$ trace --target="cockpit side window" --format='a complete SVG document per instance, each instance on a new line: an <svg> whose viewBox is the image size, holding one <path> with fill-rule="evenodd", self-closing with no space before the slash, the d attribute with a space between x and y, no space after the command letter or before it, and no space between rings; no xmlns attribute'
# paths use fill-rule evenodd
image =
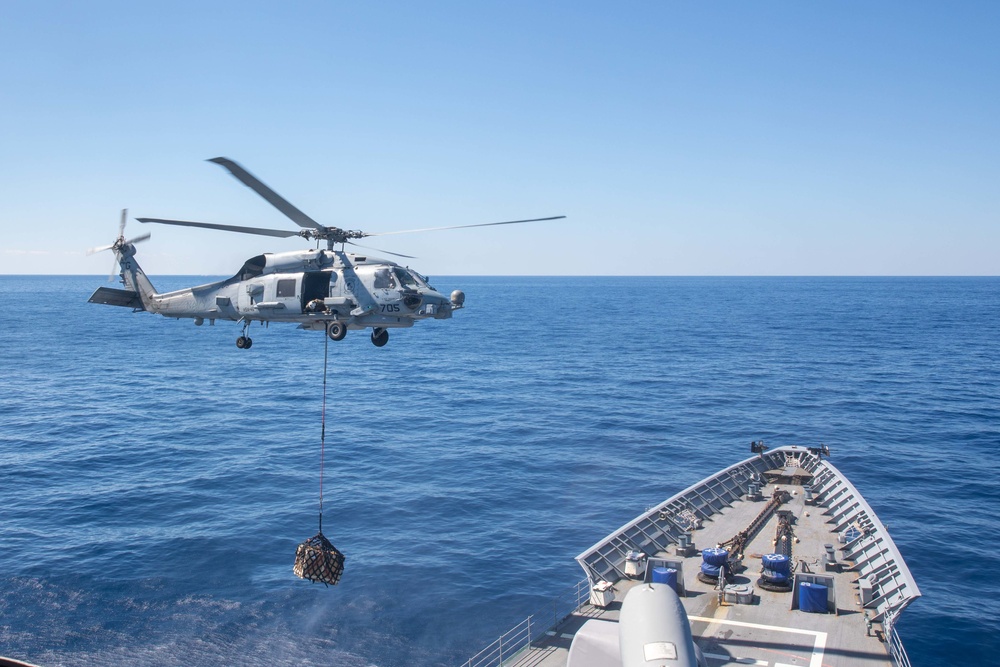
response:
<svg viewBox="0 0 1000 667"><path fill-rule="evenodd" d="M419 284L414 275L413 275L407 270L400 267L395 267L393 270L399 282L403 287L412 288L418 288Z"/></svg>
<svg viewBox="0 0 1000 667"><path fill-rule="evenodd" d="M436 290L430 283L427 277L414 270L410 269L409 268L409 272L414 275L417 279L419 283L427 287L432 290Z"/></svg>
<svg viewBox="0 0 1000 667"><path fill-rule="evenodd" d="M374 289L390 289L395 287L395 282L389 269L377 269L374 274Z"/></svg>

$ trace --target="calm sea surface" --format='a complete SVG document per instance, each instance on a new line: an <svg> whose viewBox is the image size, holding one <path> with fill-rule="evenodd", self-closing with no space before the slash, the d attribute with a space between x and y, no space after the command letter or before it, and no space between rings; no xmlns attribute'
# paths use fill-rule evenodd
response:
<svg viewBox="0 0 1000 667"><path fill-rule="evenodd" d="M324 337L286 325L252 329L253 349L237 349L235 323L202 326L85 302L101 277L0 277L0 653L47 665L457 665L583 576L573 557L640 512L700 479L749 455L747 443L830 445L835 465L853 481L888 527L924 593L897 625L914 665L995 664L1000 640L1000 278L439 278L440 290L465 289L468 307L449 321L423 321L410 330L393 330L387 347L376 349L360 331L330 346L324 533L348 556L343 582L330 588L296 579L291 571L296 544L316 533ZM161 291L209 281L204 278L163 277L153 281Z"/></svg>

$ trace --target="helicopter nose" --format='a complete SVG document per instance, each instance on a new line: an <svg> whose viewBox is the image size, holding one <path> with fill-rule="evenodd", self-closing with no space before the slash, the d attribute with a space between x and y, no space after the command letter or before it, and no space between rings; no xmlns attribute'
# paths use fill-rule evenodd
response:
<svg viewBox="0 0 1000 667"><path fill-rule="evenodd" d="M451 317L453 308L453 303L444 295L436 291L423 292L423 306L421 312L425 315L434 317L436 319L446 319Z"/></svg>

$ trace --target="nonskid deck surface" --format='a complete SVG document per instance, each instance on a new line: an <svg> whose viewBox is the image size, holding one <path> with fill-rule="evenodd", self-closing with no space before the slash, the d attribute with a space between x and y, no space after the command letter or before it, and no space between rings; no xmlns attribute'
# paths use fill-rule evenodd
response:
<svg viewBox="0 0 1000 667"><path fill-rule="evenodd" d="M802 486L780 483L763 486L761 500L736 499L701 522L701 526L691 532L695 548L683 557L671 545L652 556L682 562L681 573L686 594L680 597L689 617L695 641L711 665L742 665L820 667L892 665L879 618L871 604L863 608L858 583L861 574L854 563L843 558L850 553L839 540L843 524L832 517L830 508L807 503ZM779 509L791 513L794 535L792 559L796 573L810 573L833 578L836 613L809 613L793 608L793 592L770 592L757 586L762 554L773 553L778 516L774 513L744 548L744 571L736 573L734 585L749 584L754 592L751 605L720 600L720 593L712 584L702 582L697 575L702 561L701 549L721 544L748 526L760 512L776 487L788 491L791 497ZM590 618L616 624L622 599L632 587L646 585L641 581L623 577L614 582L616 600L603 609L586 604L533 642L529 648L503 662L522 667L565 666L574 635ZM833 545L839 565L828 569L824 560L827 545Z"/></svg>

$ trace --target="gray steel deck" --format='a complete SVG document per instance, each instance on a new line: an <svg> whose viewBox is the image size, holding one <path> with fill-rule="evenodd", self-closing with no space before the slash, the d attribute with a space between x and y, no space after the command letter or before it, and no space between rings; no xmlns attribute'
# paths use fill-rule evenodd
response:
<svg viewBox="0 0 1000 667"><path fill-rule="evenodd" d="M589 586L602 580L614 583L617 600L604 609L586 603L514 654L510 645L495 663L525 667L564 666L574 634L591 617L616 623L621 600L632 586L643 585L641 580L625 577L625 553L634 549L646 554L648 567L666 561L678 568L686 594L681 598L689 616L695 640L712 666L725 664L820 667L909 665L891 625L901 612L920 592L883 525L854 487L829 462L803 447L784 447L741 462L677 494L594 545L576 558L587 574ZM726 601L715 586L698 580L702 549L720 544L746 528L761 511L775 488L785 489L792 497L777 509L791 513L793 529L792 559L796 579L827 578L834 592L830 613L807 613L793 608L796 592L769 592L755 585L761 569L761 554L773 553L777 514L772 514L744 548L743 571L736 574L734 585L751 584L754 600L749 604ZM785 465L789 471L811 473L811 494L787 478L762 486L762 500L747 500L748 484ZM676 554L678 537L689 529L695 548L686 556ZM838 565L829 568L824 559L826 544L833 544ZM859 536L845 544L838 541L842 532L853 525ZM490 661L472 659L469 667L480 667ZM861 583L870 590L863 605ZM530 619L527 636L532 637Z"/></svg>

